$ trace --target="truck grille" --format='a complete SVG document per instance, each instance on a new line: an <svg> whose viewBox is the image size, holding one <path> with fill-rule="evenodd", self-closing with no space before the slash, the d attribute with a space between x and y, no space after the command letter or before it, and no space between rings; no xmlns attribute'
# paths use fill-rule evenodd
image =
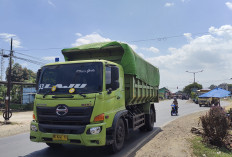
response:
<svg viewBox="0 0 232 157"><path fill-rule="evenodd" d="M44 132L57 133L73 133L77 134L81 133L85 130L85 126L90 123L91 114L92 114L93 107L69 107L65 106L69 109L68 110L67 114L61 116L56 113L57 107L58 106L54 107L37 107L37 116L39 123L39 127L40 131Z"/></svg>
<svg viewBox="0 0 232 157"><path fill-rule="evenodd" d="M56 112L57 107L37 107L37 115L39 123L48 124L52 124L67 125L84 125L89 124L91 115L92 113L93 107L68 107L68 112L66 115L62 116L57 115Z"/></svg>

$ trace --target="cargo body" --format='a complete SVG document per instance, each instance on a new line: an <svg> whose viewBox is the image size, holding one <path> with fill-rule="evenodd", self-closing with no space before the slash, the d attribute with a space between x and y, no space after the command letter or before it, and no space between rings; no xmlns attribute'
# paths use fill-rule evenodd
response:
<svg viewBox="0 0 232 157"><path fill-rule="evenodd" d="M123 146L125 138L129 133L129 131L137 129L151 131L156 120L156 113L154 103L158 101L159 75L159 70L138 56L127 44L116 42L106 42L104 43L96 43L68 49L63 49L62 52L65 58L65 62L56 63L45 65L37 74L38 91L35 97L34 110L34 119L31 124L30 140L36 142L44 142L53 147L58 147L62 144L74 144L86 146L103 146L108 145L112 152L116 152L121 150Z"/></svg>

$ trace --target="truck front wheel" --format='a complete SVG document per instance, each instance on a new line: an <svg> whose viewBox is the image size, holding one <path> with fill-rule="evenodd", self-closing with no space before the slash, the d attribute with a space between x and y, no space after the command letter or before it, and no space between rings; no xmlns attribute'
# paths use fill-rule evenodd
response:
<svg viewBox="0 0 232 157"><path fill-rule="evenodd" d="M118 121L115 129L114 140L113 144L110 147L111 151L114 153L119 152L122 148L124 144L125 134L125 126L123 121L121 117Z"/></svg>

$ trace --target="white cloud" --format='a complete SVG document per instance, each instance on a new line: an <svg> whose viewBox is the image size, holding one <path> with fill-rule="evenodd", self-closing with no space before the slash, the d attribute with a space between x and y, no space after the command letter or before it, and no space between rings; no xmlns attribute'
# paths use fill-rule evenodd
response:
<svg viewBox="0 0 232 157"><path fill-rule="evenodd" d="M179 48L169 48L168 50L170 53L166 55L161 55L157 57L149 58L145 59L151 63L160 68L161 78L161 83L168 83L170 87L171 82L175 82L175 87L178 86L178 82L183 87L189 84L193 79L192 75L185 72L186 70L193 71L203 70L205 71L198 75L196 80L203 84L203 86L207 87L215 82L209 80L223 80L231 78L231 74L232 64L231 60L232 56L232 25L224 25L219 28L211 27L209 29L209 34L196 37L191 37L191 34L185 34L185 36L193 39L186 44Z"/></svg>
<svg viewBox="0 0 232 157"><path fill-rule="evenodd" d="M142 48L142 50L143 50L155 53L159 53L161 51L159 49L154 47L149 47L151 48Z"/></svg>
<svg viewBox="0 0 232 157"><path fill-rule="evenodd" d="M129 44L127 43L134 51L138 49L138 46L136 45Z"/></svg>
<svg viewBox="0 0 232 157"><path fill-rule="evenodd" d="M190 33L184 33L184 35L189 41L193 39L192 36L192 34Z"/></svg>
<svg viewBox="0 0 232 157"><path fill-rule="evenodd" d="M77 36L80 37L83 35L80 33L76 33Z"/></svg>
<svg viewBox="0 0 232 157"><path fill-rule="evenodd" d="M136 53L143 58L145 58L144 54L142 53Z"/></svg>
<svg viewBox="0 0 232 157"><path fill-rule="evenodd" d="M0 33L0 38L3 38L4 41L8 43L12 42L11 41L11 38L13 38L13 47L18 48L22 48L21 43L18 37L14 34L4 33Z"/></svg>
<svg viewBox="0 0 232 157"><path fill-rule="evenodd" d="M174 6L174 3L168 3L170 2L164 4L166 5L163 6L167 7L171 7Z"/></svg>
<svg viewBox="0 0 232 157"><path fill-rule="evenodd" d="M227 2L225 3L228 8L232 10L232 2Z"/></svg>
<svg viewBox="0 0 232 157"><path fill-rule="evenodd" d="M192 0L180 0L184 3L184 2L188 2Z"/></svg>
<svg viewBox="0 0 232 157"><path fill-rule="evenodd" d="M42 59L48 61L55 61L55 58L62 58L59 56L45 56L47 57L43 57Z"/></svg>
<svg viewBox="0 0 232 157"><path fill-rule="evenodd" d="M56 7L56 5L50 0L48 0L48 4L54 7Z"/></svg>
<svg viewBox="0 0 232 157"><path fill-rule="evenodd" d="M80 38L76 39L75 43L72 44L72 46L79 46L84 44L88 44L98 42L106 42L111 41L111 39L102 37L102 36L97 33L93 33L85 36L78 36L81 34L76 33L76 35Z"/></svg>
<svg viewBox="0 0 232 157"><path fill-rule="evenodd" d="M26 62L24 62L20 64L24 67L28 67L30 65Z"/></svg>

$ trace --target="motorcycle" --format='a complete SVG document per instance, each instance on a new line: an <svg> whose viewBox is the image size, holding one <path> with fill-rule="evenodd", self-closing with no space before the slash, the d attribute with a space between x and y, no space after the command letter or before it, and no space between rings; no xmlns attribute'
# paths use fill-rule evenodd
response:
<svg viewBox="0 0 232 157"><path fill-rule="evenodd" d="M176 115L177 117L178 113L178 110L176 106L177 105L172 104L171 107L172 107L171 112L171 116Z"/></svg>

